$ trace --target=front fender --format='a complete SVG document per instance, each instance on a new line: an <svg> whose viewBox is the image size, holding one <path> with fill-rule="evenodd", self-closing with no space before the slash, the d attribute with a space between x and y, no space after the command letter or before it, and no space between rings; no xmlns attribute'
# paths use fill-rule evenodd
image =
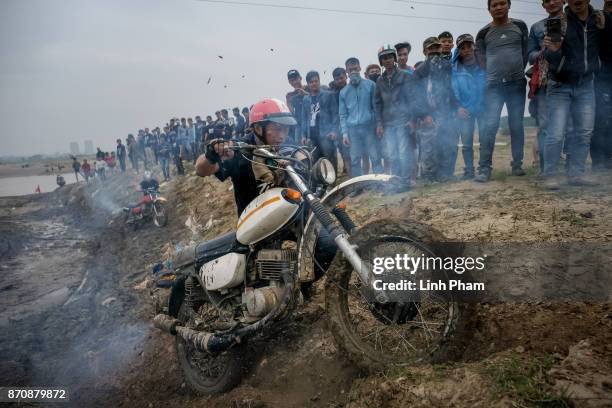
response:
<svg viewBox="0 0 612 408"><path fill-rule="evenodd" d="M167 199L163 197L159 197L157 198L156 198L154 202L157 203L157 202L166 203L167 201Z"/></svg>
<svg viewBox="0 0 612 408"><path fill-rule="evenodd" d="M380 174L373 175L364 175L350 179L340 184L328 192L321 200L322 204L331 209L353 192L368 189L376 190L381 189L391 189L401 180L396 176ZM302 282L309 282L315 280L315 268L314 257L317 240L321 225L311 212L306 225L298 249L298 264L299 280Z"/></svg>

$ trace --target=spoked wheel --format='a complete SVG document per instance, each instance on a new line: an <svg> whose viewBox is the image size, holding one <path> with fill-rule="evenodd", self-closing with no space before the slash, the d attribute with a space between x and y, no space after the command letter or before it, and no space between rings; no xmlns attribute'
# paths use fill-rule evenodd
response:
<svg viewBox="0 0 612 408"><path fill-rule="evenodd" d="M158 202L157 202L153 204L153 218L154 224L158 227L162 227L166 225L167 221L167 215L166 210L163 204Z"/></svg>
<svg viewBox="0 0 612 408"><path fill-rule="evenodd" d="M459 315L459 306L438 293L429 291L418 291L393 295L388 301L377 301L376 292L364 285L348 261L339 253L331 266L326 284L326 307L335 339L339 346L355 364L366 369L379 369L394 365L403 365L438 359L455 328ZM444 237L424 224L397 220L383 220L365 225L351 237L351 241L359 246L359 252L362 259L370 262L375 257L393 257L397 254L406 254L411 257L426 257L445 256L435 244L444 242ZM402 271L394 271L397 275L393 281L414 281L418 286L418 280L438 281L438 272L419 272L415 275Z"/></svg>
<svg viewBox="0 0 612 408"><path fill-rule="evenodd" d="M179 362L185 377L186 381L192 390L202 394L219 394L230 390L236 386L240 381L243 373L242 362L245 348L238 346L220 354L212 355L207 353L199 352L192 344L188 343L179 336L176 336L176 348ZM195 312L189 310L184 302L179 309L178 319L184 322L192 322L195 316Z"/></svg>

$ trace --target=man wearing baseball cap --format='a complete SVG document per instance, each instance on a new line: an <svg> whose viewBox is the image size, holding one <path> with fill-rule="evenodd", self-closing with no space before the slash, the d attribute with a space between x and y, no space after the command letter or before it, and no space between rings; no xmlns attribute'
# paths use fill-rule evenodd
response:
<svg viewBox="0 0 612 408"><path fill-rule="evenodd" d="M473 138L476 122L481 129L480 116L484 106L484 90L486 83L486 73L479 65L475 55L474 37L469 34L462 34L457 39L456 44L458 52L454 56L452 60L452 73L451 80L453 92L458 103L458 108L456 112L458 129L459 129L462 146L462 154L464 162L464 179L473 179L475 175L473 153Z"/></svg>
<svg viewBox="0 0 612 408"><path fill-rule="evenodd" d="M299 72L295 69L290 69L287 74L287 79L293 90L286 94L286 102L293 115L297 122L297 126L291 128L287 143L300 144L300 137L299 130L301 126L303 99L308 93L302 83L302 78Z"/></svg>
<svg viewBox="0 0 612 408"><path fill-rule="evenodd" d="M452 34L448 31L444 31L438 35L438 39L439 39L442 46L442 55L448 58L451 58L451 55L453 47L453 43L454 39Z"/></svg>
<svg viewBox="0 0 612 408"><path fill-rule="evenodd" d="M442 54L442 45L438 37L428 37L423 44L424 53L427 58L416 70L415 75L420 84L420 95L419 100L421 108L420 115L422 120L418 125L418 132L420 144L422 175L426 183L438 181L443 182L453 178L457 149L458 133L453 123L457 102L451 88L451 61Z"/></svg>

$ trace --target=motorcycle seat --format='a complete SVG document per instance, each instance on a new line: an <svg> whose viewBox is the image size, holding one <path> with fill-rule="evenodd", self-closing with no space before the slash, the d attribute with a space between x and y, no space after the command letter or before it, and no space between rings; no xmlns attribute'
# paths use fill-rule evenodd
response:
<svg viewBox="0 0 612 408"><path fill-rule="evenodd" d="M202 264L232 252L241 253L249 253L249 247L238 242L236 238L236 232L230 232L211 240L202 242L196 245L195 252L195 259L198 264Z"/></svg>

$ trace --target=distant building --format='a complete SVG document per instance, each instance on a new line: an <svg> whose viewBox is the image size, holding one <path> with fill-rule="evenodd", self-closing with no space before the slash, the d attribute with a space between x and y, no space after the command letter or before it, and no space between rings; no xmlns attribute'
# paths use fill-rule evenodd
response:
<svg viewBox="0 0 612 408"><path fill-rule="evenodd" d="M92 141L90 140L85 140L84 145L84 154L89 155L94 154L94 146Z"/></svg>
<svg viewBox="0 0 612 408"><path fill-rule="evenodd" d="M80 154L79 144L76 142L71 142L70 145L70 151L71 155L76 156Z"/></svg>

